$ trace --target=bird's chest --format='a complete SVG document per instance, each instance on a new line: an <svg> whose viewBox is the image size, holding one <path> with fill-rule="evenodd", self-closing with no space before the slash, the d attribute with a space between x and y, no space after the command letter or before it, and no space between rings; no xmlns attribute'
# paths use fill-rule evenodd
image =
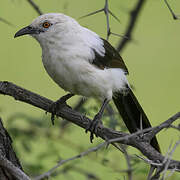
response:
<svg viewBox="0 0 180 180"><path fill-rule="evenodd" d="M56 56L55 53L50 53L52 54L46 53L46 56L43 54L42 58L44 67L51 78L62 88L66 91L77 94L80 94L80 92L78 92L80 88L78 86L83 84L83 78L85 74L85 70L82 67L82 62L79 62L77 59L76 62L73 58L69 57L70 58L66 59L60 56Z"/></svg>

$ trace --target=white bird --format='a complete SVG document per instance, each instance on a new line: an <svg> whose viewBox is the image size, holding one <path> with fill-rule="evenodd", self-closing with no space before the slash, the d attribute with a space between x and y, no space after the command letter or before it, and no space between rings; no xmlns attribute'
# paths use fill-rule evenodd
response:
<svg viewBox="0 0 180 180"><path fill-rule="evenodd" d="M148 119L133 93L129 86L126 76L128 71L120 55L107 41L101 38L94 32L80 25L77 21L70 17L59 13L48 13L50 14L45 14L38 17L28 26L18 31L14 36L16 37L28 34L35 38L39 42L42 49L42 59L44 67L51 78L62 88L70 93L61 98L53 104L51 109L52 113L52 119L54 119L54 115L58 107L71 97L76 94L88 97L92 97L99 99L103 102L99 112L95 116L91 124L87 129L92 131L90 138L92 142L94 132L96 134L98 127L101 123L102 114L106 106L111 99L113 99L116 106L130 132L136 132L141 126L144 128L151 127L150 123ZM159 151L159 147L156 138L153 138L151 144Z"/></svg>

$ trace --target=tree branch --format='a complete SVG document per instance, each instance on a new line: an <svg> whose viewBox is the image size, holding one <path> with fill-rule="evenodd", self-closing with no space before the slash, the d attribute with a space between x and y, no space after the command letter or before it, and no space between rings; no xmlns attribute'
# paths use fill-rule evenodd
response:
<svg viewBox="0 0 180 180"><path fill-rule="evenodd" d="M100 137L105 140L108 140L110 143L112 139L120 138L122 139L117 142L124 144L129 145L138 149L144 155L150 160L154 162L163 163L165 158L165 157L153 148L150 144L150 140L152 137L150 136L148 140L146 135L142 136L142 133L146 130L142 130L141 135L141 136L138 136L137 133L131 134L113 130L108 128L106 128L102 125L98 130L96 135ZM49 112L49 108L53 101L34 93L29 91L14 84L6 81L0 81L0 94L8 95L13 97L17 100L22 101ZM66 104L58 113L57 111L57 116L59 116L66 119L79 126L85 129L88 127L92 120L83 115L73 110L67 105ZM168 169L176 169L176 171L180 171L180 162L175 160L171 159L169 164ZM175 115L176 119L180 117L180 112ZM150 133L150 128L146 132ZM172 122L171 120L167 120L167 121L171 123ZM151 129L152 131L154 128Z"/></svg>
<svg viewBox="0 0 180 180"><path fill-rule="evenodd" d="M120 22L120 21L109 8L108 1L109 0L105 0L105 4L103 8L99 10L97 10L81 17L80 18L80 19L83 18L96 14L102 12L104 12L106 17L107 31L107 35L106 39L108 40L110 35L112 34L113 35L126 38L125 36L122 36L118 34L111 32L109 20L109 14L113 17L119 22Z"/></svg>
<svg viewBox="0 0 180 180"><path fill-rule="evenodd" d="M131 39L132 41L132 33L133 31L138 18L141 10L142 10L144 3L145 5L146 0L138 0L136 5L132 11L130 13L130 17L129 22L124 34L124 38L121 40L120 41L118 44L117 49L118 52L122 51L122 50L127 44Z"/></svg>
<svg viewBox="0 0 180 180"><path fill-rule="evenodd" d="M0 120L0 179L3 180L15 180L15 178L19 180L30 180L30 179L23 171L19 161L11 145L12 143L12 141L8 133L4 127L3 126L1 119Z"/></svg>
<svg viewBox="0 0 180 180"><path fill-rule="evenodd" d="M57 164L58 165L56 165L47 172L41 175L34 178L34 180L40 180L45 178L49 178L56 169L63 165L63 164L73 160L81 158L89 154L89 153L98 151L98 150L106 145L106 142L105 142L103 143L102 143L95 147L88 149L88 150L81 153L77 155L70 158L64 160L60 160Z"/></svg>
<svg viewBox="0 0 180 180"><path fill-rule="evenodd" d="M173 19L176 20L180 18L175 14L170 6L167 1L168 0L164 0L164 1L166 4L169 10L172 15Z"/></svg>

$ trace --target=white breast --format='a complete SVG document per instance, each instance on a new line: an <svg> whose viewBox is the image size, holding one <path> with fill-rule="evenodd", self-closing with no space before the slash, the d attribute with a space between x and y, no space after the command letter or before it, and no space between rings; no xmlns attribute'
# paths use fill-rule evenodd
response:
<svg viewBox="0 0 180 180"><path fill-rule="evenodd" d="M103 43L99 36L92 32L84 28L80 28L78 32L70 31L63 34L56 34L51 38L51 42L48 38L47 41L39 40L42 48L42 57L44 66L47 72L54 81L62 88L66 91L88 97L95 97L101 99L107 98L111 100L113 92L123 90L127 84L127 80L123 70L119 69L106 69L102 70L98 68L91 64L91 60L95 59L95 55L92 49L93 47L97 50L99 54L103 55L105 51L103 45Z"/></svg>

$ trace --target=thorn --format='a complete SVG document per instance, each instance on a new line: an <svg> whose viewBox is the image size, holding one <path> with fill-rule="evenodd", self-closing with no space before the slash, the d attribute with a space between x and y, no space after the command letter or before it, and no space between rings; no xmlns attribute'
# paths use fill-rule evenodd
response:
<svg viewBox="0 0 180 180"><path fill-rule="evenodd" d="M110 15L112 15L120 24L120 21L118 17L117 19L117 15L116 17L110 10L108 10Z"/></svg>
<svg viewBox="0 0 180 180"><path fill-rule="evenodd" d="M82 16L77 19L80 19L93 15L98 13L104 11L104 7L103 9L98 10L83 16Z"/></svg>
<svg viewBox="0 0 180 180"><path fill-rule="evenodd" d="M16 26L5 19L0 17L0 21L10 26L14 27Z"/></svg>

